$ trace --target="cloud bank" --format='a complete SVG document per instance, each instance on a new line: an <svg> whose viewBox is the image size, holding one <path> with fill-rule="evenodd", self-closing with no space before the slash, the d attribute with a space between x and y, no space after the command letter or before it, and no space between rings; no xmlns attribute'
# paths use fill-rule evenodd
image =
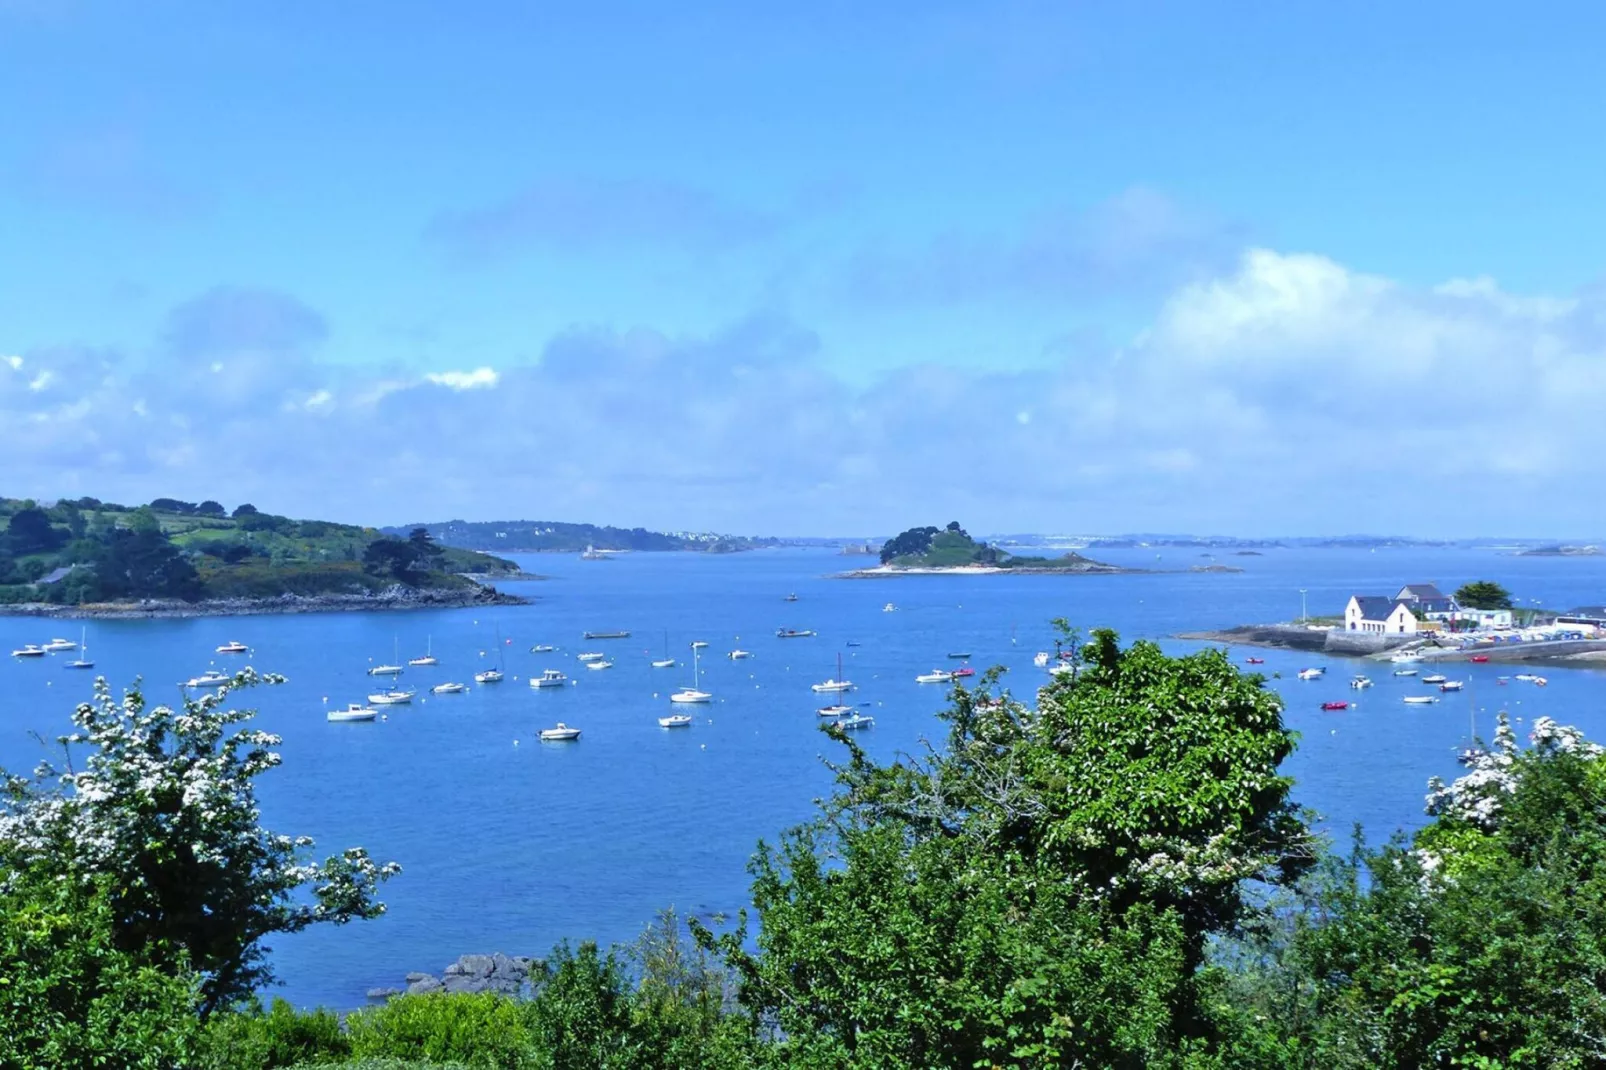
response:
<svg viewBox="0 0 1606 1070"><path fill-rule="evenodd" d="M1601 523L1594 502L1576 491L1595 477L1595 441L1606 396L1606 296L1523 297L1481 278L1416 289L1315 256L1252 248L1225 269L1175 287L1147 328L1122 347L1069 351L1053 369L994 374L919 363L852 390L828 370L827 339L785 315L751 315L707 336L576 328L548 340L532 362L465 369L447 357L415 372L333 365L317 355L334 327L291 295L219 288L174 309L160 338L140 353L63 347L26 350L0 362L0 448L8 458L5 494L245 500L276 511L370 522L513 515L761 533L874 533L956 516L976 530L1205 530L1238 533L1374 531L1421 533L1592 534Z"/></svg>

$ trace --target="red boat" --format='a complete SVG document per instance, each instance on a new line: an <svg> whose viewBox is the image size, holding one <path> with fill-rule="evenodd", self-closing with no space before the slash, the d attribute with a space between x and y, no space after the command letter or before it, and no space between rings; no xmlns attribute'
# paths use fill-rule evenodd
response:
<svg viewBox="0 0 1606 1070"><path fill-rule="evenodd" d="M1247 665L1248 664L1255 665L1264 664L1264 658L1249 657L1245 659Z"/></svg>
<svg viewBox="0 0 1606 1070"><path fill-rule="evenodd" d="M976 669L969 667L963 667L953 671L952 676L956 678L971 677L976 675Z"/></svg>
<svg viewBox="0 0 1606 1070"><path fill-rule="evenodd" d="M1469 660L1473 663L1486 663L1490 660L1488 655L1472 655Z"/></svg>
<svg viewBox="0 0 1606 1070"><path fill-rule="evenodd" d="M1332 701L1322 703L1320 708L1324 711L1339 711L1348 709L1350 704L1344 701Z"/></svg>

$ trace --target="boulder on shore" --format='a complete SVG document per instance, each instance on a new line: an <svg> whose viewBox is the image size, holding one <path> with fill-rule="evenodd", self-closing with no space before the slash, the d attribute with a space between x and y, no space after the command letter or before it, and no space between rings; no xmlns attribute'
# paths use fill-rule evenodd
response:
<svg viewBox="0 0 1606 1070"><path fill-rule="evenodd" d="M493 992L511 996L523 995L536 960L526 956L510 956L499 952L492 954L465 954L446 966L439 977L416 971L405 976L407 994L416 994L432 992L463 993ZM369 999L382 999L400 993L396 988L376 988L369 991Z"/></svg>

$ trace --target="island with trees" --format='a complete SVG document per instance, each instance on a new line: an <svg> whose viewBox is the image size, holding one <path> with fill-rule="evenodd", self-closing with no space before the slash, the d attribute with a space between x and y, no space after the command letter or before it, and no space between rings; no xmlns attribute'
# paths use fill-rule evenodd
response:
<svg viewBox="0 0 1606 1070"><path fill-rule="evenodd" d="M175 616L340 609L438 607L524 601L488 586L487 579L520 577L518 565L496 556L440 545L420 528L397 538L374 529L319 520L300 520L265 512L248 503L228 509L216 501L190 502L164 497L134 508L87 497L42 504L33 500L0 498L0 611L67 616Z"/></svg>
<svg viewBox="0 0 1606 1070"><path fill-rule="evenodd" d="M1021 573L1085 574L1119 574L1140 571L1097 561L1072 552L1056 557L1016 555L969 535L956 520L941 528L931 526L910 528L885 542L880 551L880 566L843 573L848 578L869 578L895 575Z"/></svg>

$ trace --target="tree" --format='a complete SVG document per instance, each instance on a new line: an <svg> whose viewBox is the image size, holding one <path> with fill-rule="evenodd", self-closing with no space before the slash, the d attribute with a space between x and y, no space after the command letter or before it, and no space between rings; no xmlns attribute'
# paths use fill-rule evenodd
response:
<svg viewBox="0 0 1606 1070"><path fill-rule="evenodd" d="M1455 592L1455 601L1464 607L1482 609L1509 609L1513 606L1511 593L1501 585L1493 581L1482 580L1466 583Z"/></svg>
<svg viewBox="0 0 1606 1070"><path fill-rule="evenodd" d="M156 498L149 504L149 508L155 511L176 513L186 515L193 514L197 508L197 504L170 498Z"/></svg>
<svg viewBox="0 0 1606 1070"><path fill-rule="evenodd" d="M898 557L923 554L929 551L934 537L940 533L938 528L930 526L919 528L912 528L905 531L884 543L880 555L881 563L886 564Z"/></svg>
<svg viewBox="0 0 1606 1070"><path fill-rule="evenodd" d="M1171 659L1149 642L1121 650L1113 633L1098 631L1083 649L1066 633L1078 671L1041 690L1036 711L987 690L956 689L945 749L879 767L838 731L850 759L837 769L838 790L818 820L784 835L778 850L762 846L752 865L759 953L749 953L740 930L716 941L741 975L740 1003L759 1021L773 1023L780 1052L800 1065L964 1067L994 1065L1160 1066L1213 1040L1195 981L1208 941L1252 913L1243 888L1252 879L1279 886L1299 877L1315 857L1308 830L1287 798L1290 782L1277 768L1293 747L1277 698L1215 651Z"/></svg>
<svg viewBox="0 0 1606 1070"><path fill-rule="evenodd" d="M245 516L258 514L258 510L255 506L249 503L242 503L232 511L231 516L237 519Z"/></svg>
<svg viewBox="0 0 1606 1070"><path fill-rule="evenodd" d="M20 509L10 517L7 527L7 547L13 555L19 556L54 551L65 543L65 536L52 526L47 514L36 506L29 506Z"/></svg>
<svg viewBox="0 0 1606 1070"><path fill-rule="evenodd" d="M206 500L197 505L194 511L196 515L212 517L223 517L227 515L225 508L219 503L213 500Z"/></svg>
<svg viewBox="0 0 1606 1070"><path fill-rule="evenodd" d="M82 538L87 530L87 524L79 507L73 502L64 500L58 503L57 510L67 527L69 536L73 539Z"/></svg>
<svg viewBox="0 0 1606 1070"><path fill-rule="evenodd" d="M109 598L175 598L192 601L200 597L203 591L199 576L182 551L173 545L158 529L137 523L134 529L115 529L109 533L92 562L102 596Z"/></svg>
<svg viewBox="0 0 1606 1070"><path fill-rule="evenodd" d="M0 821L0 862L13 869L46 867L80 889L110 886L114 943L128 954L158 947L182 954L199 975L202 1015L232 1004L273 979L260 942L271 935L377 916L385 910L375 895L378 884L400 870L395 864L378 865L359 847L314 864L304 859L312 840L273 833L259 825L253 780L279 764L278 736L242 727L255 713L224 706L235 689L283 679L245 669L215 694L185 700L181 708L149 707L137 686L117 701L103 678L96 681L94 700L78 706L72 718L77 730L59 741L72 760L65 773L43 764L33 778L7 777Z"/></svg>

